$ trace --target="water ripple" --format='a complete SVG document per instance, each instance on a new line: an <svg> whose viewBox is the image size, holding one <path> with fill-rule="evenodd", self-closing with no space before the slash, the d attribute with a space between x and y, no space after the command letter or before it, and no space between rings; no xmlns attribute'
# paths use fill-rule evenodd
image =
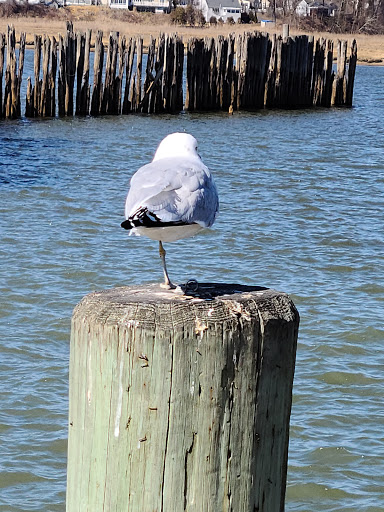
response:
<svg viewBox="0 0 384 512"><path fill-rule="evenodd" d="M90 290L162 280L156 245L151 241L127 236L119 226L123 216L124 200L131 173L151 158L157 142L169 132L187 130L199 139L201 155L215 174L221 198L221 212L214 229L193 240L184 240L168 246L169 269L176 282L192 278L204 281L227 281L272 287L290 293L301 314L291 425L286 512L349 511L379 512L384 501L383 375L383 307L384 243L382 233L384 182L382 151L384 144L382 89L384 68L358 68L354 108L293 112L269 111L237 114L183 114L175 116L131 116L111 118L0 122L0 294L1 384L0 439L2 450L0 512L64 512L65 500L68 370L70 317L75 304Z"/></svg>

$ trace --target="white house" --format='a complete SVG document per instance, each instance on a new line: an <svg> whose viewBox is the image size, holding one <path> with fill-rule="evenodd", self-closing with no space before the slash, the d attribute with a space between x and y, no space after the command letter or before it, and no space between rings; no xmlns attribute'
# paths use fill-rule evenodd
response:
<svg viewBox="0 0 384 512"><path fill-rule="evenodd" d="M307 0L301 0L297 5L295 11L295 13L299 16L305 17L310 15L309 1L308 3Z"/></svg>
<svg viewBox="0 0 384 512"><path fill-rule="evenodd" d="M242 6L240 0L201 0L201 9L205 18L208 23L212 16L218 19L222 19L225 23L231 16L236 23L241 16Z"/></svg>
<svg viewBox="0 0 384 512"><path fill-rule="evenodd" d="M171 0L108 0L108 5L112 8L131 9L135 8L139 11L148 11L158 13L169 13L171 9Z"/></svg>
<svg viewBox="0 0 384 512"><path fill-rule="evenodd" d="M334 16L337 9L336 5L332 3L328 4L324 2L311 1L305 0L301 0L296 7L295 12L298 16Z"/></svg>

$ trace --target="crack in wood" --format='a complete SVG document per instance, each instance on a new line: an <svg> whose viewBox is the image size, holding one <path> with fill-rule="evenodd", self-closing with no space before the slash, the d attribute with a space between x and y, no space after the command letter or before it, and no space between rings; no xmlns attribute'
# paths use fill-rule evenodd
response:
<svg viewBox="0 0 384 512"><path fill-rule="evenodd" d="M190 447L186 450L185 455L184 469L185 473L184 480L184 510L188 509L187 508L187 504L188 484L188 461L189 457L192 453L194 447L195 439L196 435L197 437L197 432L193 432L193 435Z"/></svg>
<svg viewBox="0 0 384 512"><path fill-rule="evenodd" d="M172 344L171 346L171 362L170 383L170 387L168 403L168 412L167 425L165 445L164 454L164 460L162 473L161 502L161 507L160 512L164 512L164 487L165 473L167 458L167 453L169 437L170 423L170 410L171 406L172 384L173 376L174 354L174 349Z"/></svg>

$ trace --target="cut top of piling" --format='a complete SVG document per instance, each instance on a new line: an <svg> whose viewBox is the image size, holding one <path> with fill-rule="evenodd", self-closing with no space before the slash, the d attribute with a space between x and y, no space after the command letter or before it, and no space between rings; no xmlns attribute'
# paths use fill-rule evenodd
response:
<svg viewBox="0 0 384 512"><path fill-rule="evenodd" d="M94 292L84 297L76 307L73 314L73 320L81 320L91 323L113 324L119 326L140 328L173 328L179 324L184 325L190 322L196 323L196 319L206 324L221 322L225 320L248 321L256 318L265 320L275 318L288 322L298 320L298 313L290 297L285 293L263 287L234 284L210 283L199 283L197 290L184 292L163 289L157 284L151 284L119 287L107 290Z"/></svg>

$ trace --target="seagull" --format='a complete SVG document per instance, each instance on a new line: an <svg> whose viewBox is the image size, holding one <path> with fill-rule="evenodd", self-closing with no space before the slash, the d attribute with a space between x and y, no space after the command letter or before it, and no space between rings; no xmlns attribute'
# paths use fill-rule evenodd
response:
<svg viewBox="0 0 384 512"><path fill-rule="evenodd" d="M138 169L131 179L130 186L125 205L125 221L120 224L125 229L129 230L130 234L146 236L153 240L159 241L159 254L162 262L164 277L164 282L161 286L167 289L176 289L175 285L171 282L167 269L163 244L194 236L200 231L213 225L218 212L219 203L217 190L212 176L208 168L202 161L197 151L197 141L192 135L185 133L172 133L164 138L160 143L151 162Z"/></svg>

